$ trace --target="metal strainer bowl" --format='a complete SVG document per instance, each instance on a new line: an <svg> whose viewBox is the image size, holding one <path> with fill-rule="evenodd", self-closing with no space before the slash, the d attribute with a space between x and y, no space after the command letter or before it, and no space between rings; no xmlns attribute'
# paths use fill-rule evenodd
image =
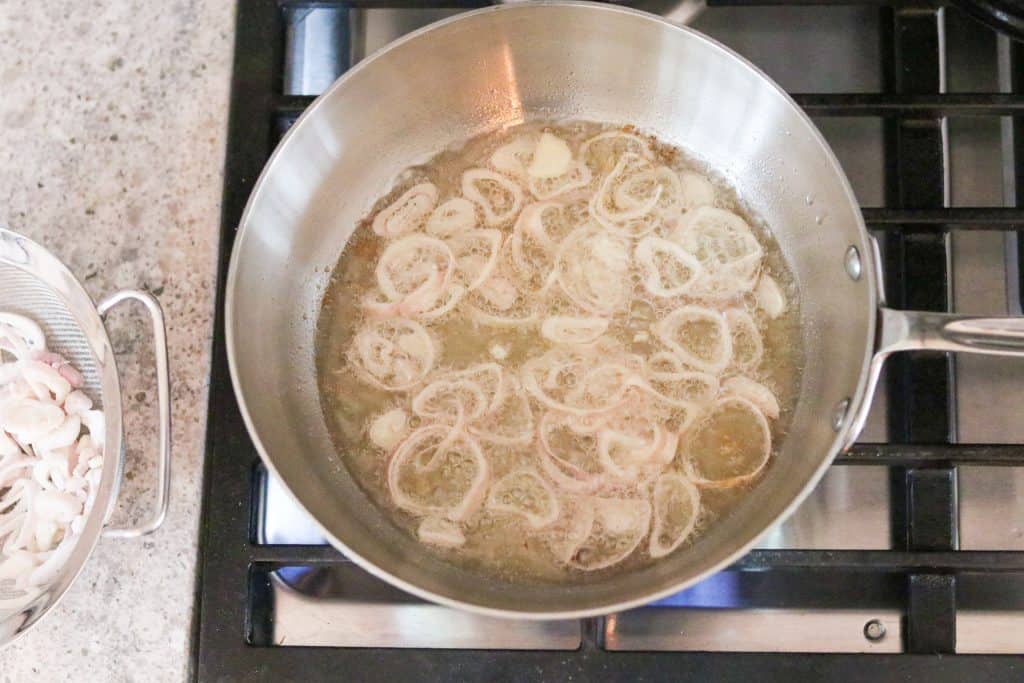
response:
<svg viewBox="0 0 1024 683"><path fill-rule="evenodd" d="M87 521L68 560L52 583L25 591L14 589L11 581L0 581L0 647L17 638L53 608L79 574L100 536L133 537L150 533L161 525L166 515L170 485L170 404L166 338L162 312L156 299L144 292L128 290L118 292L95 304L75 277L61 262L40 245L10 230L0 228L0 310L25 316L40 324L46 335L48 347L74 364L85 378L85 391L105 416L104 462L99 487L91 510L87 511ZM128 300L142 304L150 315L154 342L159 416L158 446L159 460L159 479L156 503L149 519L130 527L112 527L106 523L114 508L124 466L121 389L115 359L102 317L112 308Z"/></svg>

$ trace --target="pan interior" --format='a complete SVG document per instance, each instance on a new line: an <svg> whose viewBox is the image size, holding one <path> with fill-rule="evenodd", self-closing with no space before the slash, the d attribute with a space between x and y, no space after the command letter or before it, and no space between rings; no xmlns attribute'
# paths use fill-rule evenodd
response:
<svg viewBox="0 0 1024 683"><path fill-rule="evenodd" d="M703 36L632 11L597 5L532 3L465 14L400 41L357 67L328 91L293 128L264 173L250 201L235 248L228 288L228 341L233 377L255 440L267 462L334 541L399 584L430 597L488 610L552 617L606 611L677 589L731 559L794 505L834 453L838 437L832 427L835 405L850 397L856 406L863 392L862 374L874 329L874 268L863 225L844 176L814 127L785 95L748 64ZM799 398L788 438L762 483L694 546L636 572L567 586L513 583L475 575L440 560L386 520L355 484L332 447L321 413L314 372L314 337L321 296L333 266L356 225L403 167L426 160L445 146L496 128L535 119L582 119L633 125L702 159L734 185L742 199L772 227L799 288L805 364ZM857 248L864 264L859 280L848 278L843 263L850 246Z"/></svg>

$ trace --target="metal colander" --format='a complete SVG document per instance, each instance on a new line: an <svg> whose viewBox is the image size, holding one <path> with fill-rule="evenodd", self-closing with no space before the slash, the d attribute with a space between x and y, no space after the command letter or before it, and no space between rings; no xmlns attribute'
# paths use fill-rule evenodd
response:
<svg viewBox="0 0 1024 683"><path fill-rule="evenodd" d="M25 591L14 589L10 582L0 582L0 647L27 630L55 605L80 572L101 535L131 537L150 533L161 525L166 514L170 479L170 424L169 383L164 323L159 303L147 293L129 290L118 292L96 305L72 273L57 259L40 245L14 232L0 228L0 311L14 313L33 319L45 332L49 349L63 356L76 366L85 379L84 390L104 414L106 427L104 450L105 458L99 488L82 532L68 560L52 583ZM101 317L111 308L125 301L135 301L144 305L151 317L154 341L159 411L159 481L156 505L149 519L137 525L120 528L108 527L107 521L115 505L124 463L121 392L115 358Z"/></svg>

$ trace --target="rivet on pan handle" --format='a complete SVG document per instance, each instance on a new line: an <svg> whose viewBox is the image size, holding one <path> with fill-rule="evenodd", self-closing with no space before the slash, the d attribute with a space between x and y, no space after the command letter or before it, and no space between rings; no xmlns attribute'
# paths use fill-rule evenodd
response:
<svg viewBox="0 0 1024 683"><path fill-rule="evenodd" d="M149 519L136 525L124 527L106 527L102 534L107 537L130 538L142 536L153 532L163 524L167 513L170 491L171 459L171 415L167 342L163 312L157 300L148 293L135 290L123 290L112 295L100 302L97 308L101 316L123 302L134 301L144 305L151 318L156 370L159 419L158 448L159 452L159 481L157 502Z"/></svg>

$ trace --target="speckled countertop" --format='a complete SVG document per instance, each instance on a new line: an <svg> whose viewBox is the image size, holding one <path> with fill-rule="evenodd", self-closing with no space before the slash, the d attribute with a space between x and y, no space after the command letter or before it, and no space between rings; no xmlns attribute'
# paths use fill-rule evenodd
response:
<svg viewBox="0 0 1024 683"><path fill-rule="evenodd" d="M0 222L45 244L79 276L94 299L125 287L142 287L160 296L168 321L174 407L174 456L171 507L165 526L152 536L135 540L103 539L61 604L25 637L0 653L0 681L180 681L186 678L192 611L222 173L235 3L229 0L173 0L169 2L78 0L0 1ZM128 475L118 517L141 517L154 492L154 388L148 332L141 316L126 314L111 319L110 328L125 391Z"/></svg>

